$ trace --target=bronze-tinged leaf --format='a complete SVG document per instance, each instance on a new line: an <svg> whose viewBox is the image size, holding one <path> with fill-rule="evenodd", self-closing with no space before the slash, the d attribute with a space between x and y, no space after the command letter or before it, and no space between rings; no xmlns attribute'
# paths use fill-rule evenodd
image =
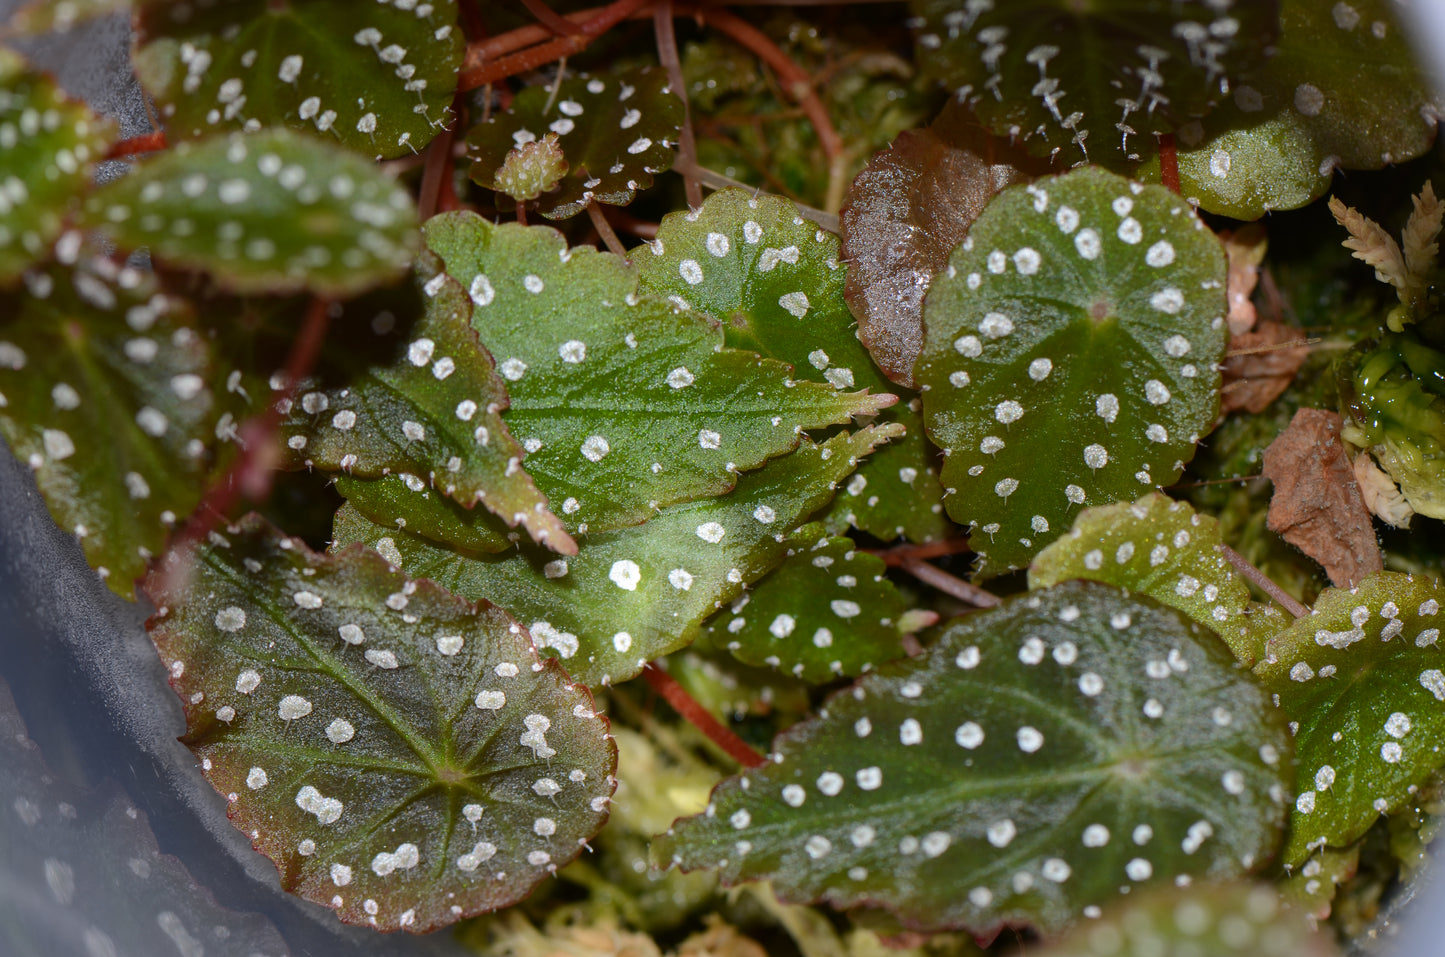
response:
<svg viewBox="0 0 1445 957"><path fill-rule="evenodd" d="M1263 452L1263 474L1275 484L1267 518L1268 527L1324 566L1332 582L1339 587L1353 587L1368 573L1383 570L1383 560L1371 521L1340 438L1342 419L1331 411L1303 408L1296 413L1288 428Z"/></svg>

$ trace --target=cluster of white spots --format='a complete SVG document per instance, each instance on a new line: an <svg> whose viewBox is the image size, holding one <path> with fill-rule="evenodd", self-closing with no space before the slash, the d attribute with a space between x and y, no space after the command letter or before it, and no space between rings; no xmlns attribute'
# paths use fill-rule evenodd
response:
<svg viewBox="0 0 1445 957"><path fill-rule="evenodd" d="M404 842L391 852L383 851L377 853L373 858L370 864L372 870L378 877L386 877L398 870L406 870L417 866L420 860L419 849L414 843Z"/></svg>
<svg viewBox="0 0 1445 957"><path fill-rule="evenodd" d="M306 812L315 816L320 824L328 825L339 819L344 809L343 803L335 798L324 797L313 785L305 785L298 792L295 798L296 805Z"/></svg>
<svg viewBox="0 0 1445 957"><path fill-rule="evenodd" d="M545 738L545 732L550 729L551 724L550 719L543 715L534 713L526 716L523 723L526 730L519 736L519 742L532 750L536 758L545 760L555 755L557 751L549 746Z"/></svg>

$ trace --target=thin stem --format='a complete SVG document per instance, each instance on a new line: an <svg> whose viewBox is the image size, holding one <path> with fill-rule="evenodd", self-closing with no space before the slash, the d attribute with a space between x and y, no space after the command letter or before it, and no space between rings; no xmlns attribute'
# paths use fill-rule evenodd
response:
<svg viewBox="0 0 1445 957"><path fill-rule="evenodd" d="M925 560L962 553L970 550L970 542L966 537L945 540L937 542L920 544L907 544L879 549L862 549L866 552L880 558L890 567L899 567L912 560Z"/></svg>
<svg viewBox="0 0 1445 957"><path fill-rule="evenodd" d="M659 60L668 73L670 89L683 101L684 121L680 132L676 165L689 170L696 166L696 145L685 81L679 57L673 21L674 13L672 0L661 0L654 8L654 29ZM697 209L702 205L702 194L701 185L693 175L683 172L685 196L690 208Z"/></svg>
<svg viewBox="0 0 1445 957"><path fill-rule="evenodd" d="M418 207L421 218L425 220L440 210L456 208L456 194L452 183L453 173L455 128L460 125L460 110L465 108L465 95L458 94L454 99L453 108L459 121L450 128L444 128L428 146L419 193Z"/></svg>
<svg viewBox="0 0 1445 957"><path fill-rule="evenodd" d="M624 259L628 258L627 252L616 233L608 222L596 201L593 199L588 202L587 211L594 227L609 251Z"/></svg>
<svg viewBox="0 0 1445 957"><path fill-rule="evenodd" d="M113 160L142 153L159 151L167 148L166 132L158 130L151 133L136 136L116 142L108 150L105 158Z"/></svg>
<svg viewBox="0 0 1445 957"><path fill-rule="evenodd" d="M1254 565L1227 545L1221 544L1216 546L1224 556L1241 574L1289 612L1296 618L1301 618L1310 614L1310 610L1295 599Z"/></svg>
<svg viewBox="0 0 1445 957"><path fill-rule="evenodd" d="M1286 342L1239 349L1232 349L1226 352L1225 359L1240 356L1263 353L1301 347L1310 347L1323 341L1318 338L1306 338Z"/></svg>
<svg viewBox="0 0 1445 957"><path fill-rule="evenodd" d="M542 0L522 0L523 4L527 9L540 23L557 36L565 36L573 34L581 34L583 30L581 26L555 12Z"/></svg>
<svg viewBox="0 0 1445 957"><path fill-rule="evenodd" d="M644 669L643 674L649 685L673 707L677 712L729 755L745 767L754 768L766 766L767 760L705 709L667 672L652 664Z"/></svg>
<svg viewBox="0 0 1445 957"><path fill-rule="evenodd" d="M1182 483L1171 486L1170 489L1184 489L1209 486L1213 485L1252 481L1263 477L1262 473L1254 475L1242 476L1231 478L1223 478L1211 480L1205 480L1189 483Z"/></svg>
<svg viewBox="0 0 1445 957"><path fill-rule="evenodd" d="M1181 187L1175 138L1172 133L1166 133L1159 137L1159 147L1161 178L1161 184L1177 194L1181 194Z"/></svg>
<svg viewBox="0 0 1445 957"><path fill-rule="evenodd" d="M991 593L921 560L914 559L902 562L901 567L918 579L960 600L977 607L990 608L999 605L1001 600Z"/></svg>
<svg viewBox="0 0 1445 957"><path fill-rule="evenodd" d="M755 195L767 192L702 166L694 166L689 169L690 174L695 176L702 185L710 189L740 188L752 191ZM838 233L840 228L839 217L835 214L789 200L797 207L799 214L815 223L829 232ZM674 170L680 173L684 172L680 164L674 163Z"/></svg>
<svg viewBox="0 0 1445 957"><path fill-rule="evenodd" d="M591 19L581 24L581 32L534 45L517 53L487 63L487 48L504 38L498 37L469 49L459 76L458 90L466 91L537 68L560 58L573 55L583 50L595 39L616 24L653 0L616 0Z"/></svg>

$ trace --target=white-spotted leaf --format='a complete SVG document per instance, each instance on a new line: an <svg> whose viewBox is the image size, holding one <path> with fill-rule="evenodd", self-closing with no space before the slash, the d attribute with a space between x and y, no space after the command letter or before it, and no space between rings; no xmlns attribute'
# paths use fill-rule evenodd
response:
<svg viewBox="0 0 1445 957"><path fill-rule="evenodd" d="M455 549L464 554L488 554L506 551L513 548L515 532L510 532L504 522L484 509L466 509L431 485L428 480L413 473L401 472L374 479L365 479L344 475L337 476L336 489L363 517L376 524L389 528L405 528L408 532Z"/></svg>
<svg viewBox="0 0 1445 957"><path fill-rule="evenodd" d="M567 170L555 187L536 198L537 210L548 219L563 219L579 214L592 202L614 205L630 204L637 191L651 187L654 175L670 168L685 112L683 101L669 90L666 71L645 67L595 76L579 75L550 84L529 87L518 94L509 112L495 115L472 130L467 139L472 166L469 175L479 185L500 190L512 184L509 177L498 178L512 150L554 134Z"/></svg>
<svg viewBox="0 0 1445 957"><path fill-rule="evenodd" d="M638 295L636 274L623 259L585 247L568 249L561 234L549 227L495 226L472 213L435 216L426 225L427 244L473 298L473 326L496 361L512 401L503 418L527 452L526 467L569 525L592 533L644 521L666 504L727 492L741 473L796 447L801 430L846 423L853 415L872 415L895 399L791 378L787 365L744 350L724 348L724 333L706 316L680 310L659 298Z"/></svg>
<svg viewBox="0 0 1445 957"><path fill-rule="evenodd" d="M391 353L374 362L348 362L346 353L337 358L347 373L343 385L308 390L289 405L281 430L292 463L376 480L394 472L408 477L408 486L423 482L467 508L480 504L512 526L522 525L537 542L569 555L578 548L520 464L524 452L501 418L508 401L504 384L470 324L472 304L462 287L442 272L424 284L425 312Z"/></svg>
<svg viewBox="0 0 1445 957"><path fill-rule="evenodd" d="M717 869L726 883L767 878L786 900L825 900L837 906L882 905L914 929L966 928L982 934L1006 924L1028 923L1048 933L1070 924L1083 911L1156 880L1233 877L1262 865L1280 841L1290 764L1284 725L1264 693L1213 634L1169 609L1100 583L1074 582L1008 599L998 608L957 619L923 657L884 665L830 699L818 717L789 729L774 742L774 761L719 784L704 814L682 820L653 844L654 864Z"/></svg>
<svg viewBox="0 0 1445 957"><path fill-rule="evenodd" d="M935 282L925 303L926 346L916 368L929 435L945 450L945 505L954 520L973 526L972 544L980 556L979 573L989 577L1026 565L1036 552L1068 528L1080 506L1132 501L1143 491L1174 482L1217 416L1224 335L1226 261L1220 243L1182 200L1160 187L1147 187L1092 168L1004 191L988 206Z"/></svg>
<svg viewBox="0 0 1445 957"><path fill-rule="evenodd" d="M349 296L397 278L410 266L418 246L416 209L408 192L363 158L311 138L277 129L249 135L236 134L180 145L139 165L131 173L92 192L84 202L85 223L126 249L147 248L158 263L210 272L219 284L233 291L274 293L305 290L328 296Z"/></svg>
<svg viewBox="0 0 1445 957"><path fill-rule="evenodd" d="M293 0L285 3L245 0L205 3L140 0L135 65L141 83L156 98L170 138L200 138L219 132L285 125L379 159L416 153L454 119L451 108L464 46L455 0L358 4L349 0Z"/></svg>
<svg viewBox="0 0 1445 957"><path fill-rule="evenodd" d="M686 646L698 636L703 621L784 560L787 550L784 535L830 499L834 488L870 450L899 429L894 424L841 435L819 446L805 441L797 451L743 476L731 494L668 506L643 525L588 535L576 557L565 558L525 544L504 555L468 557L401 530L374 525L346 506L338 514L332 536L339 546L359 541L377 548L413 575L430 578L464 596L486 598L502 606L527 626L538 646L560 658L570 674L589 685L617 683L637 675L651 659Z"/></svg>
<svg viewBox="0 0 1445 957"><path fill-rule="evenodd" d="M147 625L186 711L188 744L209 781L229 802L228 816L277 867L283 888L335 911L344 922L420 933L513 903L578 854L606 821L617 753L586 689L573 684L557 664L539 660L525 632L497 607L460 600L428 582L414 582L373 552L358 548L322 557L252 516L193 555L176 555L146 585L159 610Z"/></svg>
<svg viewBox="0 0 1445 957"><path fill-rule="evenodd" d="M1344 846L1362 836L1380 815L1391 812L1409 799L1410 792L1445 762L1437 744L1445 730L1445 651L1439 644L1445 590L1428 578L1387 572L1370 575L1354 590L1325 589L1309 614L1269 640L1266 657L1254 669L1295 727L1300 780L1284 862L1298 865L1319 845Z"/></svg>

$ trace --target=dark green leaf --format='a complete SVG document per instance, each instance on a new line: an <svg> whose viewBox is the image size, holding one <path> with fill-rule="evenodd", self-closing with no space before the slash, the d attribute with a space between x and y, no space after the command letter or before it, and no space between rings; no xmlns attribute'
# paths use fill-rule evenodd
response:
<svg viewBox="0 0 1445 957"><path fill-rule="evenodd" d="M525 623L540 648L550 648L577 679L591 685L621 682L638 674L649 660L690 644L698 635L703 620L781 562L786 554L785 533L829 500L834 486L854 469L861 457L897 431L897 425L863 429L855 435L843 434L818 447L807 441L795 452L741 477L737 489L728 495L672 505L642 525L588 535L577 557L566 559L528 544L504 555L467 558L402 531L372 525L347 506L338 513L333 538L339 546L359 541L372 545L411 574L436 580L459 594L494 601Z"/></svg>
<svg viewBox="0 0 1445 957"><path fill-rule="evenodd" d="M936 613L909 609L908 602L885 576L885 566L881 559L859 551L849 538L828 538L820 525L810 524L788 538L788 554L780 566L705 625L706 639L711 646L728 649L739 660L755 666L768 665L809 682L827 682L841 675L856 676L881 663L903 656L901 637L937 621Z"/></svg>
<svg viewBox="0 0 1445 957"><path fill-rule="evenodd" d="M0 314L11 320L0 326L0 430L14 455L29 464L55 521L80 537L87 559L118 594L130 599L135 580L144 574L148 559L161 551L171 528L199 503L210 466L222 402L213 391L215 360L182 301L159 292L153 278L95 256L70 267L28 272L24 291L0 296Z"/></svg>
<svg viewBox="0 0 1445 957"><path fill-rule="evenodd" d="M140 165L132 173L92 192L85 201L86 223L126 249L146 247L157 261L184 268L209 270L219 284L234 291L275 293L305 290L328 296L349 296L397 278L410 266L417 247L415 206L408 192L370 163L350 153L283 130L272 130L250 135L239 134L180 145Z"/></svg>
<svg viewBox="0 0 1445 957"><path fill-rule="evenodd" d="M915 929L965 927L980 932L1021 921L1051 932L1151 879L1234 876L1262 865L1279 841L1289 769L1287 737L1267 697L1214 636L1174 611L1098 583L1076 582L1006 600L999 608L958 618L924 657L885 665L831 699L818 717L791 728L775 741L773 762L719 784L705 813L682 821L654 843L654 863L717 868L726 882L768 878L787 900L823 899L839 907L881 903Z"/></svg>
<svg viewBox="0 0 1445 957"><path fill-rule="evenodd" d="M847 422L852 415L874 413L893 402L893 396L839 391L831 386L792 381L784 364L725 347L723 333L705 317L682 311L654 297L638 296L636 275L623 260L584 246L568 250L560 233L547 227L495 226L470 213L435 216L426 225L427 244L444 260L447 273L468 289L474 302L473 323L507 383L512 405L503 417L528 452L527 469L576 530L596 532L644 521L663 505L729 491L739 474L797 446L800 430Z"/></svg>
<svg viewBox="0 0 1445 957"><path fill-rule="evenodd" d="M589 695L552 662L540 662L526 634L499 608L462 601L428 582L414 582L374 553L358 548L322 557L253 517L194 555L177 556L146 584L159 610L148 627L186 710L188 743L213 786L228 799L230 819L277 865L283 888L336 911L343 921L419 933L520 900L538 883L576 856L603 824L615 782L616 751Z"/></svg>
<svg viewBox="0 0 1445 957"><path fill-rule="evenodd" d="M542 139L548 132L555 133L568 168L556 190L542 194L536 201L538 211L549 219L564 219L581 213L591 201L613 205L627 205L639 190L651 187L654 175L670 168L685 110L682 100L670 91L665 71L646 68L620 71L602 76L577 75L555 84L532 86L517 94L510 112L495 115L472 130L467 137L473 182L492 189L502 189L496 177L513 148Z"/></svg>
<svg viewBox="0 0 1445 957"><path fill-rule="evenodd" d="M369 479L404 472L410 486L422 481L469 509L479 503L511 525L522 525L536 541L565 554L576 554L576 545L520 464L524 453L500 415L508 403L506 388L471 326L472 305L463 288L442 272L424 284L425 314L392 355L377 363L353 362L343 386L305 392L290 408L281 426L293 466L316 466Z"/></svg>
<svg viewBox="0 0 1445 957"><path fill-rule="evenodd" d="M1254 669L1294 725L1301 778L1284 863L1297 864L1319 845L1345 846L1364 834L1380 814L1394 810L1408 799L1410 791L1445 763L1437 743L1445 732L1445 652L1438 643L1445 592L1433 580L1394 573L1371 574L1354 590L1325 589L1310 614L1269 640L1266 658Z"/></svg>
<svg viewBox="0 0 1445 957"><path fill-rule="evenodd" d="M503 552L511 548L515 542L516 532L509 533L504 523L485 509L467 509L432 487L420 476L403 472L376 479L361 479L344 475L337 477L336 490L364 517L378 525L405 530L467 554Z"/></svg>
<svg viewBox="0 0 1445 957"><path fill-rule="evenodd" d="M69 101L50 79L29 69L21 57L0 47L0 152L6 157L0 177L0 287L10 287L28 266L47 258L79 196L91 179L94 162L102 158L114 135L114 124L93 114L85 105Z"/></svg>
<svg viewBox="0 0 1445 957"><path fill-rule="evenodd" d="M945 505L954 520L975 526L973 540L985 577L1021 567L1068 526L1079 506L1132 500L1146 489L1173 483L1217 414L1225 331L1225 259L1221 246L1182 200L1160 187L1145 187L1094 168L1002 192L985 210L934 285L925 304L926 342L917 370L930 437L945 449Z"/></svg>
<svg viewBox="0 0 1445 957"><path fill-rule="evenodd" d="M1263 59L1277 32L1277 0L1095 0L1084 5L1070 0L1034 0L993 4L961 0L913 0L920 67L953 88L997 134L1024 138L1038 155L1061 152L1070 163L1089 161L1121 166L1155 150L1154 137L1208 111L1228 87L1228 78Z"/></svg>
<svg viewBox="0 0 1445 957"><path fill-rule="evenodd" d="M417 152L454 119L450 108L464 49L455 0L431 0L421 3L356 3L351 0L233 0L204 4L166 0L140 0L135 67L142 84L157 99L171 139L203 137L218 132L278 125L312 133L369 156L388 158Z"/></svg>

